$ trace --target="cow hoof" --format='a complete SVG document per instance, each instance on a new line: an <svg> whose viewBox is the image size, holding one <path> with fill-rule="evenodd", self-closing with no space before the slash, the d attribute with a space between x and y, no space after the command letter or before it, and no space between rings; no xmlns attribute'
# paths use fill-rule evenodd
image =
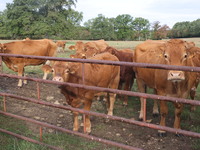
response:
<svg viewBox="0 0 200 150"><path fill-rule="evenodd" d="M143 118L138 118L138 121L143 121Z"/></svg>
<svg viewBox="0 0 200 150"><path fill-rule="evenodd" d="M91 128L86 128L86 134L90 134L91 132Z"/></svg>
<svg viewBox="0 0 200 150"><path fill-rule="evenodd" d="M123 107L127 107L127 104L123 104Z"/></svg>
<svg viewBox="0 0 200 150"><path fill-rule="evenodd" d="M106 124L107 123L111 120L107 118L105 120Z"/></svg>
<svg viewBox="0 0 200 150"><path fill-rule="evenodd" d="M166 137L167 136L166 132L158 132L158 136L161 137Z"/></svg>
<svg viewBox="0 0 200 150"><path fill-rule="evenodd" d="M177 137L183 137L185 135L181 134L178 134L178 133L174 135Z"/></svg>
<svg viewBox="0 0 200 150"><path fill-rule="evenodd" d="M153 116L155 118L159 117L159 114L158 113L154 113Z"/></svg>
<svg viewBox="0 0 200 150"><path fill-rule="evenodd" d="M128 104L124 102L123 105L125 108Z"/></svg>

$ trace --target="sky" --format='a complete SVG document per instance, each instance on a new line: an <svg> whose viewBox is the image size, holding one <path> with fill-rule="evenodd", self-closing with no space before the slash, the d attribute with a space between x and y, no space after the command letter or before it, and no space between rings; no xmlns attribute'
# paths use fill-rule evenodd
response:
<svg viewBox="0 0 200 150"><path fill-rule="evenodd" d="M160 21L160 25L164 25L165 24L172 28L175 23L180 22L186 21L190 21L190 22L195 20L200 19L200 0L77 0L76 7L74 8L75 10L83 13L83 22L85 22L89 20L90 19L95 18L100 14L101 14L108 18L117 17L118 15L127 14L131 15L133 18L140 17L147 19L152 23L156 21ZM0 0L0 11L2 11L7 8L6 7L6 3L10 3L14 0Z"/></svg>

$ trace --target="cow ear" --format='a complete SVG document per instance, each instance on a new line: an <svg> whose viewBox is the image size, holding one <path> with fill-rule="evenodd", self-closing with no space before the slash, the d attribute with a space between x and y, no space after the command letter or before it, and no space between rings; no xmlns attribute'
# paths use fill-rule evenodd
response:
<svg viewBox="0 0 200 150"><path fill-rule="evenodd" d="M80 67L76 64L72 64L72 62L69 66L69 73L71 74L75 74L79 68Z"/></svg>
<svg viewBox="0 0 200 150"><path fill-rule="evenodd" d="M185 44L184 42L186 49L192 49L190 48L195 47L195 43L193 42L189 42L185 41Z"/></svg>
<svg viewBox="0 0 200 150"><path fill-rule="evenodd" d="M71 50L75 50L75 46L73 45L72 45L68 48Z"/></svg>
<svg viewBox="0 0 200 150"><path fill-rule="evenodd" d="M161 53L164 53L165 49L165 43L164 45L160 45L159 47L159 51L161 51Z"/></svg>

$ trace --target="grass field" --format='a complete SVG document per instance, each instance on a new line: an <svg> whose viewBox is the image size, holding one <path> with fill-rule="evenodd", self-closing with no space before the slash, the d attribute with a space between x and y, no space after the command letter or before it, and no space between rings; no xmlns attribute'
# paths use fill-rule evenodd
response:
<svg viewBox="0 0 200 150"><path fill-rule="evenodd" d="M83 139L79 137L64 134L64 133L57 132L56 134L43 134L43 142L56 146L58 145L65 150L71 149L78 150L97 150L102 148L101 144L93 141ZM49 150L46 147L35 144L21 140L0 132L0 150ZM16 133L24 133L27 137L31 136L34 139L39 139L38 135L34 135L30 129L28 129L27 124L22 121L0 115L0 127ZM198 126L200 119L198 114L200 114L200 109L198 106L196 111L191 113L188 106L186 106L187 109L183 110L182 119L187 121L183 121L182 124L183 128L191 131L200 132L200 126ZM108 44L118 49L129 48L134 49L134 47L138 45L142 41L109 41ZM59 53L57 57L63 57L67 58L75 52L68 49L69 45L74 45L76 41L67 41L66 47L65 49L65 53ZM26 67L25 69L28 75L31 71L39 75L37 76L42 76L42 71L40 70L40 66L35 66L33 67ZM196 45L196 46L200 47L200 38L189 38L191 39L184 39L188 41L193 41ZM199 139L193 140L193 146L194 150L200 149ZM11 74L17 74L10 70L3 64L4 72ZM103 146L104 150L117 150L117 148ZM197 94L195 99L200 99L200 88L197 89ZM0 97L0 105L1 111L3 108L2 97ZM127 107L133 107L138 101L130 104L131 105ZM173 113L173 107L170 107L169 113ZM188 123L191 118L192 120L192 125ZM138 88L134 85L133 89L135 90ZM10 41L1 41L3 43ZM149 102L148 105L152 105ZM115 114L120 113L119 111Z"/></svg>

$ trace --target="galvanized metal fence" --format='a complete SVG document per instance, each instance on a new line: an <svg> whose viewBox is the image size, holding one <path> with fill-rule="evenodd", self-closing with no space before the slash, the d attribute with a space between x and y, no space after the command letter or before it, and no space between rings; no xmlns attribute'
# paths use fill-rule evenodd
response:
<svg viewBox="0 0 200 150"><path fill-rule="evenodd" d="M40 87L39 83L47 83L61 85L69 85L69 86L82 88L90 90L94 90L104 92L109 92L131 96L134 96L154 99L163 100L174 102L178 102L188 104L196 105L200 105L200 101L195 100L191 100L180 98L176 98L156 95L136 92L113 89L107 88L103 88L92 86L83 85L72 83L62 83L54 81L35 78L25 77L20 77L15 75L0 73L0 76L3 77L22 79L33 81L37 82L37 99L25 97L8 93L0 92L0 96L4 97L3 98L4 104L4 111L0 111L0 115L1 114L37 124L41 126L40 129L40 141L37 141L21 135L7 131L3 129L0 129L0 132L3 132L31 142L43 145L49 147L49 148L58 150L59 148L46 144L41 142L42 140L42 127L46 127L54 129L71 134L77 135L85 138L100 142L106 144L118 147L125 149L133 150L137 150L141 149L139 148L108 140L78 132L73 131L59 127L32 119L9 113L6 110L6 98L9 97L14 98L18 100L28 101L29 102L43 105L57 108L67 110L75 111L83 114L83 116L86 114L109 119L114 120L120 121L126 123L155 129L162 130L178 134L182 134L188 136L200 138L200 133L197 133L189 131L167 127L157 125L145 122L142 122L121 117L107 115L105 114L88 111L81 109L74 108L67 106L65 106L54 104L40 100ZM41 59L61 61L77 62L86 63L90 63L101 64L133 66L141 67L146 68L169 69L174 70L195 71L200 72L200 67L175 66L165 65L153 64L124 62L108 61L93 60L85 59L81 59L61 58L55 57L33 56L24 55L4 54L0 54L0 57L5 56L21 58L22 57L34 59ZM83 78L84 81L84 75Z"/></svg>

